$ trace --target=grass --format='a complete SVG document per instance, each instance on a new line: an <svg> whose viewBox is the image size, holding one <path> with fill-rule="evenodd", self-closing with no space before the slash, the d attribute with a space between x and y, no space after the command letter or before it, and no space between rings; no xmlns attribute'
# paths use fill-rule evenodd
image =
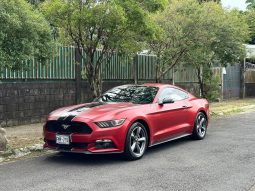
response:
<svg viewBox="0 0 255 191"><path fill-rule="evenodd" d="M215 103L211 103L210 106L211 117L221 117L228 116L239 113L247 112L251 111L255 111L255 98L248 98L250 99L245 99L231 100Z"/></svg>

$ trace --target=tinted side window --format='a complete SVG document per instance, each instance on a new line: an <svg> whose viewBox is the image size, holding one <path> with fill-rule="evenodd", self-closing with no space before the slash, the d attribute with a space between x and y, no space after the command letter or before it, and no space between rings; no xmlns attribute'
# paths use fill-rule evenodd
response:
<svg viewBox="0 0 255 191"><path fill-rule="evenodd" d="M161 100L163 100L165 98L170 98L174 100L175 101L183 100L188 98L188 94L186 92L179 90L175 88L165 88L161 93L160 97L158 98Z"/></svg>

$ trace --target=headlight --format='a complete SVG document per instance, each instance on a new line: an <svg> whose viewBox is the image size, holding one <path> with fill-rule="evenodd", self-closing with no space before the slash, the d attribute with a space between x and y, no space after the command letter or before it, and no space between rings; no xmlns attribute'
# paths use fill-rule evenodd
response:
<svg viewBox="0 0 255 191"><path fill-rule="evenodd" d="M127 119L122 119L118 120L113 120L107 121L97 122L95 123L98 127L103 128L107 128L114 127L122 125L125 121Z"/></svg>

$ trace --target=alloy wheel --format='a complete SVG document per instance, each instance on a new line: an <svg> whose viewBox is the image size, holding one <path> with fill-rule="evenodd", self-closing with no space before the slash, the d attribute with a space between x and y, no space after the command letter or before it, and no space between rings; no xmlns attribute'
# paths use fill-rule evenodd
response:
<svg viewBox="0 0 255 191"><path fill-rule="evenodd" d="M207 120L205 116L201 114L197 117L196 127L198 135L202 138L205 136L206 132L207 124Z"/></svg>
<svg viewBox="0 0 255 191"><path fill-rule="evenodd" d="M144 153L146 148L147 142L147 138L145 130L141 127L140 126L136 126L132 131L131 134L129 144L130 142L130 149L133 154L137 157L141 157Z"/></svg>

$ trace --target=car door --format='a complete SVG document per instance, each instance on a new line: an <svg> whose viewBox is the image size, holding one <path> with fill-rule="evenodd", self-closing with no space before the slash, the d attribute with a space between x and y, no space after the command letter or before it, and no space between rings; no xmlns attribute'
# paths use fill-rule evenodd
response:
<svg viewBox="0 0 255 191"><path fill-rule="evenodd" d="M156 142L159 142L179 136L183 135L188 130L189 124L187 123L188 115L188 110L191 106L187 100L188 96L189 95L185 92L176 88L171 87L167 87L161 91L159 98L159 102L160 101L167 98L167 99L171 99L175 102L171 103L163 104L155 103L153 107L154 113L151 119L154 131L154 139L152 139Z"/></svg>

